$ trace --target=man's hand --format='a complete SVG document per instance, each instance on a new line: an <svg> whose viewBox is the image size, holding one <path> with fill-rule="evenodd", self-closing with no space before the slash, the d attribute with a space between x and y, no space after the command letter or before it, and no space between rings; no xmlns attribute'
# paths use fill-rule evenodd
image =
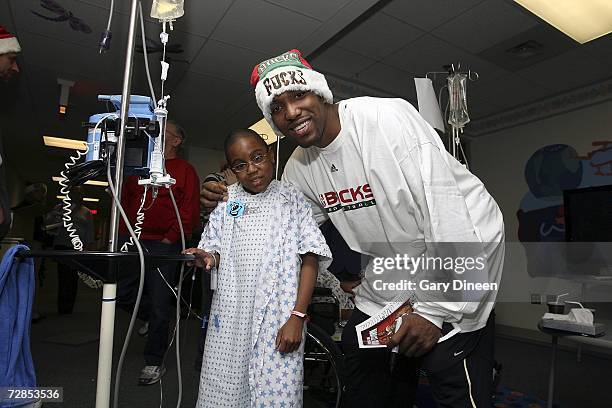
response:
<svg viewBox="0 0 612 408"><path fill-rule="evenodd" d="M204 268L209 271L212 267L215 267L219 264L215 254L210 253L198 248L189 248L182 253L187 254L192 254L195 256L195 264L197 267ZM194 263L193 261L189 261L186 263L191 267Z"/></svg>
<svg viewBox="0 0 612 408"><path fill-rule="evenodd" d="M223 171L224 180L226 180L224 182L226 186L229 186L237 182L237 178L234 172L230 169L227 169Z"/></svg>
<svg viewBox="0 0 612 408"><path fill-rule="evenodd" d="M287 353L292 352L298 349L301 343L304 320L302 318L292 315L289 319L280 329L277 335L275 343L277 350L282 353Z"/></svg>
<svg viewBox="0 0 612 408"><path fill-rule="evenodd" d="M202 206L206 208L206 212L212 212L217 205L219 201L227 201L228 196L227 193L227 189L226 184L219 182L210 181L202 184L200 192L200 202Z"/></svg>
<svg viewBox="0 0 612 408"><path fill-rule="evenodd" d="M165 244L169 245L173 243L168 239L167 238L163 238L160 242L164 244Z"/></svg>
<svg viewBox="0 0 612 408"><path fill-rule="evenodd" d="M391 337L386 347L392 348L399 344L399 352L408 357L419 357L425 354L435 346L441 336L441 330L435 325L426 319L414 313L411 313L402 317L402 323L398 331Z"/></svg>
<svg viewBox="0 0 612 408"><path fill-rule="evenodd" d="M354 291L353 290L354 288L361 284L361 280L356 280L358 281L342 281L340 284L341 289L345 292L349 294L354 297L355 295Z"/></svg>

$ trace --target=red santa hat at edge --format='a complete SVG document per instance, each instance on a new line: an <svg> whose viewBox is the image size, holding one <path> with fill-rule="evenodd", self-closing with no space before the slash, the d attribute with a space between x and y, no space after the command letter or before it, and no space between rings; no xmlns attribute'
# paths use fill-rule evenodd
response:
<svg viewBox="0 0 612 408"><path fill-rule="evenodd" d="M10 33L2 26L0 26L0 54L4 54L12 52L18 53L22 50L17 39L14 35Z"/></svg>

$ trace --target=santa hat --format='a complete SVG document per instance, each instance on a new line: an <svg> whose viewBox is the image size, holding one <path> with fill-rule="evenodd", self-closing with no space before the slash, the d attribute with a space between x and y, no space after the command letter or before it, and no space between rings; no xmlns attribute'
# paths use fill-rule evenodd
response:
<svg viewBox="0 0 612 408"><path fill-rule="evenodd" d="M327 103L333 103L333 96L324 75L312 69L311 65L303 58L300 51L295 48L276 57L264 61L256 65L253 70L250 81L255 88L256 101L265 118L278 136L283 136L272 121L270 106L273 98L287 91L311 91L320 96Z"/></svg>
<svg viewBox="0 0 612 408"><path fill-rule="evenodd" d="M18 41L16 37L10 33L2 26L0 26L0 54L4 54L12 52L17 53L21 52L21 48Z"/></svg>

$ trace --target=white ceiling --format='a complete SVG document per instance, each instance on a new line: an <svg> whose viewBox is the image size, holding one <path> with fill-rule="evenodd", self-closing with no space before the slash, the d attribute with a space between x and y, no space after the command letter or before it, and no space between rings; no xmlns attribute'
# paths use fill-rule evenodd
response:
<svg viewBox="0 0 612 408"><path fill-rule="evenodd" d="M248 80L253 66L264 59L296 47L309 57L315 68L355 88L355 92L400 97L415 101L413 77L440 70L444 64L461 62L462 67L478 72L481 80L468 84L468 98L472 119L479 119L505 110L612 77L612 35L580 46L508 0L186 0L185 16L176 22L169 44L181 44L184 53L169 55L185 62L173 61L167 87L172 96L169 108L172 116L184 125L190 135L189 144L219 149L225 134L233 128L248 126L260 118ZM113 21L112 50L104 55L98 55L97 42L106 22L110 0L54 0L93 28L91 34L73 31L66 22L50 22L35 16L31 11L53 15L40 7L40 0L0 0L0 23L17 34L23 48L20 64L23 71L13 94L17 99L15 110L5 127L4 140L6 155L24 179L40 179L41 171L57 173L66 152L52 152L42 147L42 134L83 139L86 133L80 126L91 114L103 111L105 107L95 100L98 93L120 93L122 80L130 1L117 1ZM518 65L504 62L505 50L527 39L543 42L544 54L537 63L522 62ZM71 93L68 117L60 119L56 113L59 94L58 77L77 81ZM148 94L141 55L136 53L133 93ZM146 17L146 36L158 41L159 26ZM155 84L159 83L158 53L150 58ZM145 0L143 6L148 16L151 0ZM25 165L32 159L41 164L37 166ZM435 85L444 83L442 75Z"/></svg>

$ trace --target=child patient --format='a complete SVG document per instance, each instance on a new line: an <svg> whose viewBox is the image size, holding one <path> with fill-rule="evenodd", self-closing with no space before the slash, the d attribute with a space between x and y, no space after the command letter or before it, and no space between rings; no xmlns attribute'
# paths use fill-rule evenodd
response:
<svg viewBox="0 0 612 408"><path fill-rule="evenodd" d="M214 290L202 367L197 407L223 408L273 406L302 407L303 355L306 312L316 281L319 257L330 258L331 253L312 216L309 203L297 188L286 182L274 180L274 158L265 142L255 131L241 128L231 133L225 141L225 152L228 163L238 179L238 183L228 187L228 201L219 204L212 214L198 246L184 251L196 255L196 264L213 272L212 286Z"/></svg>

